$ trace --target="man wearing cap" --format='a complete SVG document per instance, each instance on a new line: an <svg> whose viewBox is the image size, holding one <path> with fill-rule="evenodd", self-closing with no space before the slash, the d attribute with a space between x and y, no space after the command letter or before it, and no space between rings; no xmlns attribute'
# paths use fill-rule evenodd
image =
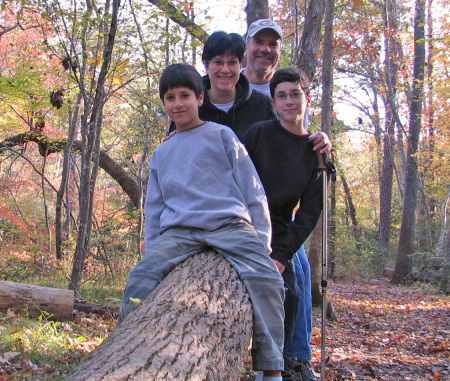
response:
<svg viewBox="0 0 450 381"><path fill-rule="evenodd" d="M285 335L292 333L291 338L286 337L284 353L285 359L285 369L296 381L300 375L300 381L311 381L318 380L310 365L312 354L310 343L312 331L312 313L310 267L303 245L294 256L295 271L291 270L296 274L298 287L296 291L301 295L297 304L294 299L298 296L293 293L288 299L292 285L290 281L284 281L287 288L287 298L285 303L286 319ZM250 25L246 37L246 51L247 63L242 72L248 79L252 88L270 94L270 84L282 55L282 48L283 37L282 30L274 21L267 19L260 19ZM331 144L327 135L321 132L310 135L315 144L315 150L320 149L320 153L331 151ZM290 321L292 313L291 309L298 307L298 314L294 322ZM307 128L307 111L306 109L304 123Z"/></svg>
<svg viewBox="0 0 450 381"><path fill-rule="evenodd" d="M251 24L248 30L246 38L246 50L245 55L247 58L247 64L243 71L253 88L257 90L263 91L270 95L269 83L275 72L281 57L282 52L281 47L283 38L281 29L274 21L267 19L260 19Z"/></svg>

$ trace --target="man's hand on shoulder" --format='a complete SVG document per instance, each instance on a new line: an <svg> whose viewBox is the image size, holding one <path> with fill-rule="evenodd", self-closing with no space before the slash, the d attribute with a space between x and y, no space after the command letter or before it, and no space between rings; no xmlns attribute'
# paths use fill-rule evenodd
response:
<svg viewBox="0 0 450 381"><path fill-rule="evenodd" d="M332 144L328 136L324 132L320 131L312 134L308 137L309 141L313 142L314 145L313 150L315 151L319 151L320 154L325 154L323 153L331 152L332 146Z"/></svg>

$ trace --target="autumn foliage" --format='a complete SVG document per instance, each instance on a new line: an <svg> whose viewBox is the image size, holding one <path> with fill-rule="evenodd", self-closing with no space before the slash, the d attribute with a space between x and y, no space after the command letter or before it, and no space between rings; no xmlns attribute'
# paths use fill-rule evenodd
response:
<svg viewBox="0 0 450 381"><path fill-rule="evenodd" d="M337 169L337 181L330 187L329 276L335 280L330 291L339 320L329 324L327 348L329 380L446 380L448 373L449 342L445 319L449 312L448 285L450 239L449 226L450 175L449 154L449 37L448 0L426 1L425 39L414 42L414 1L371 2L355 0L335 3L333 42L333 104L331 136L334 148L333 159ZM0 7L0 279L67 288L80 226L80 197L82 163L79 150L64 152L64 144L49 154L47 142L86 141L89 132L87 116L97 89L111 13L105 12L106 2L73 2L3 1ZM98 148L109 156L110 164L126 173L128 183L139 195L132 201L120 183L100 168L92 197L92 231L82 270L81 294L85 299L120 298L128 272L143 255L144 215L141 207L145 197L148 159L154 148L161 144L168 121L157 95L159 73L171 62L192 62L202 74L201 43L192 31L173 21L176 16L154 5L157 1L121 2L119 26L107 75ZM26 350L21 334L33 335L17 324L25 318L12 311L0 317L0 335L6 326L12 341L0 344L0 379L14 379L20 376L47 379L63 373L110 331L114 321L109 317L81 316L70 326L45 325L45 329L68 333L61 346L66 352L55 357L57 365L30 356L40 345ZM421 289L366 284L371 278L381 278L382 271L395 265L402 215L409 201L404 196L410 134L409 127L415 44L424 44L426 53L423 105L418 152L414 154L419 183L411 258L412 270L406 282L428 285ZM301 51L301 39L309 3L279 1L271 4L271 14L286 31L281 66L297 65ZM308 129L319 130L322 118L320 73L322 46L315 57L319 65L313 85ZM182 12L189 12L189 23L208 29L208 3L176 0L169 3ZM61 259L56 261L56 214L61 212ZM41 141L12 139L26 132L45 135ZM314 332L314 365L319 365L319 333ZM381 201L386 185L391 194L389 208L382 210ZM441 284L442 297L427 295L428 286ZM103 328L102 334L79 330L97 325ZM393 176L387 185L383 177L387 168ZM380 241L381 231L388 235L384 246ZM87 337L86 344L77 341L78 336ZM57 205L57 194L62 191L61 205Z"/></svg>

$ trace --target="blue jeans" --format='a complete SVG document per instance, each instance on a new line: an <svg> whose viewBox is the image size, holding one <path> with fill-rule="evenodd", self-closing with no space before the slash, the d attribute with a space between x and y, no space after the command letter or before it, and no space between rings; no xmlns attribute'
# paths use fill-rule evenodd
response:
<svg viewBox="0 0 450 381"><path fill-rule="evenodd" d="M294 256L295 269L300 296L300 303L292 337L289 345L285 353L285 357L292 358L296 358L301 362L309 362L312 357L312 353L310 345L312 332L312 306L311 283L311 269L303 244Z"/></svg>

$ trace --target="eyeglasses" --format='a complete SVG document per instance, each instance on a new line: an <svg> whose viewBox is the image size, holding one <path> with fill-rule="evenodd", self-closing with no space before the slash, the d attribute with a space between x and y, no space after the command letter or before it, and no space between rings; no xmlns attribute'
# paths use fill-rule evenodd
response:
<svg viewBox="0 0 450 381"><path fill-rule="evenodd" d="M228 67L235 67L240 64L238 60L231 60L227 62L223 61L225 60L215 59L215 60L209 61L207 61L207 62L219 67L223 67L226 63Z"/></svg>
<svg viewBox="0 0 450 381"><path fill-rule="evenodd" d="M291 99L298 99L303 95L301 94L305 94L305 92L300 90L295 90L297 91L293 91L289 94L282 92L275 94L275 99L282 101L288 100L286 99L289 97L291 97Z"/></svg>

